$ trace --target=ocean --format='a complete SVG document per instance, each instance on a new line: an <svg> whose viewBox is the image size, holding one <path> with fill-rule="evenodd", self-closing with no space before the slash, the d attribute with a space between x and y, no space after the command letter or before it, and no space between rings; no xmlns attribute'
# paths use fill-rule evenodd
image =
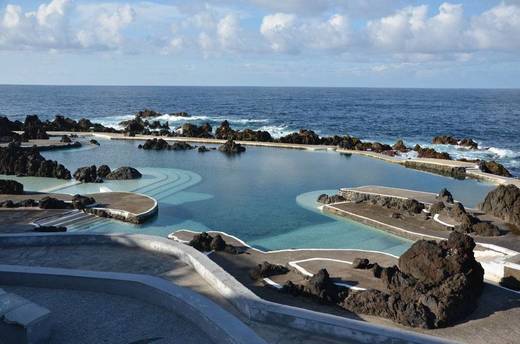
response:
<svg viewBox="0 0 520 344"><path fill-rule="evenodd" d="M303 128L312 129L321 135L348 134L364 139L390 143L402 138L407 145L419 144L432 146L438 150L447 151L455 157L493 159L502 163L516 175L520 176L520 90L446 89L325 88L231 87L147 87L95 86L0 86L0 115L21 120L28 114L37 114L43 119L52 119L57 113L76 119L83 117L108 125L114 125L123 120L131 118L136 111L148 108L167 114L160 118L174 127L189 122L198 124L208 122L215 127L227 118L235 129L248 128L266 130L277 137ZM452 135L459 138L470 137L480 143L477 152L454 147L429 145L435 135ZM170 115L182 111L188 112L192 117L188 119Z"/></svg>

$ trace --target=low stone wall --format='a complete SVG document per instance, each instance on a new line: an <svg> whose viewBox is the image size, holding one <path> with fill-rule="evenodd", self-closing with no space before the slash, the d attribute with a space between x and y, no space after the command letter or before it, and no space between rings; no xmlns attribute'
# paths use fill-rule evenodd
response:
<svg viewBox="0 0 520 344"><path fill-rule="evenodd" d="M115 244L138 248L172 255L192 267L195 271L232 304L246 317L251 320L293 328L324 336L330 336L360 343L394 343L398 342L432 344L437 343L449 343L449 341L400 329L393 328L289 306L266 301L256 295L205 255L191 247L168 239L146 235L96 234L66 234L44 235L39 234L19 235L0 235L0 246L61 245Z"/></svg>
<svg viewBox="0 0 520 344"><path fill-rule="evenodd" d="M458 179L465 179L467 175L466 174L466 167L451 166L439 164L429 163L414 161L406 161L402 164L406 167L423 171L442 175L452 177Z"/></svg>

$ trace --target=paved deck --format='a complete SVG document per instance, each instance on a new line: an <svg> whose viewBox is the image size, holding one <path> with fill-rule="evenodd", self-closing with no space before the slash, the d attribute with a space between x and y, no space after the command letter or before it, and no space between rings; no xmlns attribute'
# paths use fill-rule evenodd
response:
<svg viewBox="0 0 520 344"><path fill-rule="evenodd" d="M285 281L301 282L304 278L304 271L315 273L321 268L326 268L334 279L340 283L344 283L363 288L382 288L379 280L372 277L370 271L353 269L347 261L351 261L356 257L365 257L384 266L397 264L397 259L384 254L369 252L359 252L348 250L287 250L264 252L255 249L249 248L235 238L221 233L227 242L244 248L245 252L235 256L224 252L213 252L208 257L214 261L262 298L276 302L356 319L409 330L467 343L483 344L502 343L517 343L516 339L520 336L520 330L515 321L510 320L520 318L520 296L516 293L490 284L486 284L477 308L466 320L449 328L431 330L413 329L396 324L388 320L371 316L353 314L339 307L319 304L314 301L282 294L261 281L252 281L248 275L249 269L266 260L272 263L287 264L296 262L302 271L294 268L286 275L273 276L269 279L282 285ZM189 240L195 232L185 231L178 231L172 234L182 240ZM345 260L341 262L336 260Z"/></svg>
<svg viewBox="0 0 520 344"><path fill-rule="evenodd" d="M64 149L71 148L77 148L74 140L70 143L61 142L55 139L49 139L45 140L40 139L36 140L30 140L26 142L21 142L21 147L26 148L30 148L36 146L42 150ZM0 147L7 147L9 143L0 143Z"/></svg>
<svg viewBox="0 0 520 344"><path fill-rule="evenodd" d="M70 290L4 286L5 290L15 293L46 307L51 311L51 320L53 327L50 338L46 343L51 344L74 343L78 344L97 343L152 343L161 344L172 343L172 339L180 343L213 343L210 339L194 324L173 313L152 305L130 298L110 294Z"/></svg>
<svg viewBox="0 0 520 344"><path fill-rule="evenodd" d="M176 284L190 289L207 297L237 317L249 326L269 343L298 343L305 344L316 343L337 344L341 342L290 329L248 321L221 294L210 285L189 266L181 262L175 257L166 254L150 252L144 250L116 245L77 245L63 246L58 246L4 247L0 248L0 264L5 264L76 269L96 271L107 271L146 274L163 278ZM158 343L171 343L177 337L164 335L167 340ZM130 341L121 341L117 339L106 343L130 343ZM114 319L108 324L116 324L125 319ZM75 329L63 329L64 333L74 333ZM80 307L84 304L80 302L75 307ZM98 301L93 301L93 305L98 305ZM105 299L102 294L99 302ZM111 316L118 313L106 313ZM87 330L91 324L87 323ZM56 293L59 297L61 291ZM63 307L68 308L67 303ZM164 324L160 320L158 324ZM76 331L82 331L81 327Z"/></svg>

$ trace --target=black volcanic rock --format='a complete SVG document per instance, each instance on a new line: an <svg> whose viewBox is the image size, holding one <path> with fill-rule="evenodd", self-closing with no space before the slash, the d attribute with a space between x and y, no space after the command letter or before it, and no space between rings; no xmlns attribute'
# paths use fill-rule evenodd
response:
<svg viewBox="0 0 520 344"><path fill-rule="evenodd" d="M65 143L72 143L72 142L71 138L67 135L63 135L60 140L60 142Z"/></svg>
<svg viewBox="0 0 520 344"><path fill-rule="evenodd" d="M68 203L58 199L51 197L44 197L38 202L38 206L42 209L71 209L73 208L72 203Z"/></svg>
<svg viewBox="0 0 520 344"><path fill-rule="evenodd" d="M66 232L67 230L67 228L63 226L37 226L35 227L34 227L33 231L38 232L46 232L51 233L62 232Z"/></svg>
<svg viewBox="0 0 520 344"><path fill-rule="evenodd" d="M437 193L436 199L445 202L450 203L454 203L454 200L452 195L446 188L442 188L438 194Z"/></svg>
<svg viewBox="0 0 520 344"><path fill-rule="evenodd" d="M496 188L487 194L483 202L480 206L481 210L499 218L520 228L520 189L514 185L510 184L511 185L500 185Z"/></svg>
<svg viewBox="0 0 520 344"><path fill-rule="evenodd" d="M41 155L36 147L28 149L19 147L19 144L14 143L10 143L8 147L0 148L0 174L27 176L46 177L62 179L71 179L71 173L63 165L59 164L55 161L47 160Z"/></svg>
<svg viewBox="0 0 520 344"><path fill-rule="evenodd" d="M417 145L413 149L418 153L418 157L421 158L429 158L438 159L451 160L451 156L448 153L444 152L438 152L432 148L422 148L421 146Z"/></svg>
<svg viewBox="0 0 520 344"><path fill-rule="evenodd" d="M99 146L100 144L97 140L93 139L92 139L88 142L91 144Z"/></svg>
<svg viewBox="0 0 520 344"><path fill-rule="evenodd" d="M346 200L343 196L339 195L334 195L330 196L326 194L322 194L318 197L317 202L325 204L329 204L346 201Z"/></svg>
<svg viewBox="0 0 520 344"><path fill-rule="evenodd" d="M14 122L10 121L7 117L0 116L0 143L7 143L13 141L21 141L22 137L13 131L21 131L23 124L18 121Z"/></svg>
<svg viewBox="0 0 520 344"><path fill-rule="evenodd" d="M145 150L161 150L168 149L169 145L164 139L158 138L160 139L154 138L146 140L144 144L139 146L139 148L141 148Z"/></svg>
<svg viewBox="0 0 520 344"><path fill-rule="evenodd" d="M198 147L198 152L201 153L207 152L211 150L207 148L203 145Z"/></svg>
<svg viewBox="0 0 520 344"><path fill-rule="evenodd" d="M409 151L409 150L404 143L403 140L398 140L393 146L392 148L396 151L404 153Z"/></svg>
<svg viewBox="0 0 520 344"><path fill-rule="evenodd" d="M196 148L185 142L176 142L174 143L167 148L170 150L175 150L173 151L182 150L190 150Z"/></svg>
<svg viewBox="0 0 520 344"><path fill-rule="evenodd" d="M290 281L283 285L282 292L297 296L301 296L310 297L316 299L322 303L329 304L335 304L341 301L345 297L346 290L335 285L328 273L327 269L321 269L314 275L305 281L305 283L300 285L295 284Z"/></svg>
<svg viewBox="0 0 520 344"><path fill-rule="evenodd" d="M259 130L255 131L251 129L245 129L242 131L236 131L231 128L229 122L226 120L221 123L221 124L216 130L215 134L215 138L219 139L230 140L254 141L259 142L267 142L274 141L270 133L266 131Z"/></svg>
<svg viewBox="0 0 520 344"><path fill-rule="evenodd" d="M208 138L213 138L212 129L211 125L208 123L203 124L205 125L199 126L190 123L186 123L181 126L182 137L183 136L187 137Z"/></svg>
<svg viewBox="0 0 520 344"><path fill-rule="evenodd" d="M249 273L251 279L256 280L260 280L260 279L276 275L286 274L289 270L288 268L282 265L274 264L265 261L261 264L258 264L255 268L251 269Z"/></svg>
<svg viewBox="0 0 520 344"><path fill-rule="evenodd" d="M140 118L144 118L157 117L162 115L162 114L153 110L149 109L145 109L141 111L140 111L135 114L136 117Z"/></svg>
<svg viewBox="0 0 520 344"><path fill-rule="evenodd" d="M487 161L481 160L479 163L479 169L483 172L501 176L510 177L512 177L511 173L501 164L496 162L497 161Z"/></svg>
<svg viewBox="0 0 520 344"><path fill-rule="evenodd" d="M95 199L91 197L79 195L80 194L77 194L73 196L72 201L72 205L74 209L83 209L96 203Z"/></svg>
<svg viewBox="0 0 520 344"><path fill-rule="evenodd" d="M475 260L473 252L475 244L472 238L463 234L452 232L447 241L438 242L421 240L417 242L399 258L399 267L382 268L381 277L385 291L375 290L369 290L353 292L341 303L343 307L353 312L367 314L384 317L407 326L425 328L436 328L448 326L464 318L476 308L478 298L482 290L484 271L479 263Z"/></svg>
<svg viewBox="0 0 520 344"><path fill-rule="evenodd" d="M6 180L0 179L0 194L8 194L19 195L24 193L24 189L23 184L13 180Z"/></svg>
<svg viewBox="0 0 520 344"><path fill-rule="evenodd" d="M235 247L226 243L220 234L215 235L214 237L203 231L202 233L194 235L193 239L187 244L202 252L219 251L224 251L231 254L238 254L239 250Z"/></svg>
<svg viewBox="0 0 520 344"><path fill-rule="evenodd" d="M97 169L97 176L101 178L106 178L107 175L110 174L111 171L109 166L105 165L100 165Z"/></svg>
<svg viewBox="0 0 520 344"><path fill-rule="evenodd" d="M433 138L432 143L435 144L443 144L456 145L458 144L458 140L455 138L451 136L445 135L441 135L443 136L437 136Z"/></svg>
<svg viewBox="0 0 520 344"><path fill-rule="evenodd" d="M476 149L478 148L478 144L472 139L469 138L465 138L461 140L458 143L459 146L466 147L470 149Z"/></svg>
<svg viewBox="0 0 520 344"><path fill-rule="evenodd" d="M109 173L106 177L106 179L111 180L123 180L138 179L142 177L142 175L137 169L130 167L121 167Z"/></svg>
<svg viewBox="0 0 520 344"><path fill-rule="evenodd" d="M100 182L100 178L99 180L97 174L97 169L95 165L91 165L93 166L82 167L77 169L73 175L76 180L85 183L91 183Z"/></svg>
<svg viewBox="0 0 520 344"><path fill-rule="evenodd" d="M246 151L246 148L240 144L236 143L232 140L228 140L228 141L219 147L218 150L224 153L229 154L238 154Z"/></svg>
<svg viewBox="0 0 520 344"><path fill-rule="evenodd" d="M279 138L279 142L285 143L296 144L300 144L317 145L321 144L320 138L314 131L305 129L300 129L300 131L296 133L292 133L285 136Z"/></svg>
<svg viewBox="0 0 520 344"><path fill-rule="evenodd" d="M25 141L36 139L50 139L46 132L43 124L40 120L37 115L28 115L25 120L23 128L24 132L22 135L22 139Z"/></svg>

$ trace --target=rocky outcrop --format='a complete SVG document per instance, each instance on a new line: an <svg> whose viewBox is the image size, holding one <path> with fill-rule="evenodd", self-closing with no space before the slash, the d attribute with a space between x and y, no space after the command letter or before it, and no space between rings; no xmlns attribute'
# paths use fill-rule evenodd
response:
<svg viewBox="0 0 520 344"><path fill-rule="evenodd" d="M91 165L93 166L82 167L77 169L73 175L76 180L85 183L102 183L103 181L97 174L97 169L95 165Z"/></svg>
<svg viewBox="0 0 520 344"><path fill-rule="evenodd" d="M353 312L373 315L388 318L403 325L422 328L436 328L448 326L470 314L476 307L483 285L484 270L474 257L473 251L475 244L471 237L453 231L447 241L438 242L421 240L417 242L399 258L399 267L382 268L381 279L384 286L384 291L374 290L351 292L342 303L343 307Z"/></svg>
<svg viewBox="0 0 520 344"><path fill-rule="evenodd" d="M109 173L105 178L108 180L125 180L138 179L142 177L142 175L137 169L130 167L124 166L126 167L121 167Z"/></svg>
<svg viewBox="0 0 520 344"><path fill-rule="evenodd" d="M63 135L60 140L60 142L65 143L72 143L72 142L71 138L67 135Z"/></svg>
<svg viewBox="0 0 520 344"><path fill-rule="evenodd" d="M24 193L24 189L23 184L13 180L6 180L0 179L0 194L6 194L19 195Z"/></svg>
<svg viewBox="0 0 520 344"><path fill-rule="evenodd" d="M90 144L99 146L100 144L97 140L93 139L92 138L89 142Z"/></svg>
<svg viewBox="0 0 520 344"><path fill-rule="evenodd" d="M62 232L66 232L67 230L67 228L63 226L37 226L32 230L35 232L44 232L51 233Z"/></svg>
<svg viewBox="0 0 520 344"><path fill-rule="evenodd" d="M251 269L249 273L250 277L254 280L260 280L260 279L276 275L286 274L290 270L285 266L276 264L272 264L266 261L265 260L262 264L258 264L255 268Z"/></svg>
<svg viewBox="0 0 520 344"><path fill-rule="evenodd" d="M209 149L203 145L199 147L198 147L197 151L200 153L202 153L210 151L210 149Z"/></svg>
<svg viewBox="0 0 520 344"><path fill-rule="evenodd" d="M216 234L214 237L205 232L195 235L192 240L187 244L202 252L219 251L224 251L231 254L238 254L239 250L235 247L226 243L220 234Z"/></svg>
<svg viewBox="0 0 520 344"><path fill-rule="evenodd" d="M392 148L396 151L403 153L408 152L410 149L406 147L406 146L403 141L404 140L398 140L393 146Z"/></svg>
<svg viewBox="0 0 520 344"><path fill-rule="evenodd" d="M294 296L300 296L309 297L317 300L322 303L329 304L336 304L344 298L347 292L346 288L342 288L335 285L329 275L328 271L325 269L321 269L316 274L309 278L302 284L295 284L291 281L289 281L283 285L282 292L290 294Z"/></svg>
<svg viewBox="0 0 520 344"><path fill-rule="evenodd" d="M50 139L45 130L44 125L40 120L37 115L28 115L25 120L23 128L24 132L22 135L22 140L25 141L36 139Z"/></svg>
<svg viewBox="0 0 520 344"><path fill-rule="evenodd" d="M482 236L498 236L503 234L498 227L492 223L487 221L482 221L477 217L467 212L462 204L458 202L456 202L448 207L445 206L444 202L440 202L430 206L430 212L433 214L440 214L445 215L456 221L457 224L454 228L455 231L467 234L474 234Z"/></svg>
<svg viewBox="0 0 520 344"><path fill-rule="evenodd" d="M415 145L414 149L418 154L418 158L427 158L438 159L451 160L451 156L448 153L444 152L437 152L435 149L431 148L423 148L419 145Z"/></svg>
<svg viewBox="0 0 520 344"><path fill-rule="evenodd" d="M343 196L339 195L334 195L330 196L326 194L322 194L318 197L317 202L325 204L329 204L341 202L347 201L346 200Z"/></svg>
<svg viewBox="0 0 520 344"><path fill-rule="evenodd" d="M478 148L478 144L476 142L469 138L465 138L461 140L458 139L451 136L444 135L442 136L437 136L433 138L432 143L435 144L443 144L456 145L464 147L471 149L476 149Z"/></svg>
<svg viewBox="0 0 520 344"><path fill-rule="evenodd" d="M28 149L22 148L17 143L10 143L8 147L0 148L0 174L27 176L46 177L62 179L71 179L71 173L63 165L59 164L55 161L47 160L41 155L36 147Z"/></svg>
<svg viewBox="0 0 520 344"><path fill-rule="evenodd" d="M437 193L436 199L440 201L450 203L454 203L454 200L452 195L446 188L442 188L438 194Z"/></svg>
<svg viewBox="0 0 520 344"><path fill-rule="evenodd" d="M72 205L74 209L84 209L95 204L96 202L94 198L77 194L73 196L72 201Z"/></svg>
<svg viewBox="0 0 520 344"><path fill-rule="evenodd" d="M15 202L11 200L7 200L0 202L0 208L11 208L32 207L38 207L38 202L33 199L26 199L19 201Z"/></svg>
<svg viewBox="0 0 520 344"><path fill-rule="evenodd" d="M487 194L483 202L480 206L481 210L487 213L497 217L507 222L512 224L518 228L520 228L520 189L514 185L499 185L498 187Z"/></svg>
<svg viewBox="0 0 520 344"><path fill-rule="evenodd" d="M215 138L219 139L230 140L255 141L260 142L269 142L273 141L273 139L269 132L259 130L255 131L250 129L245 129L242 131L236 131L231 128L228 121L223 121L220 126L216 129Z"/></svg>
<svg viewBox="0 0 520 344"><path fill-rule="evenodd" d="M187 118L188 117L192 117L186 112L177 112L175 113L171 113L170 115L178 117L183 117Z"/></svg>
<svg viewBox="0 0 520 344"><path fill-rule="evenodd" d="M174 143L167 148L170 150L175 150L173 151L184 150L191 150L197 148L185 142L176 142Z"/></svg>
<svg viewBox="0 0 520 344"><path fill-rule="evenodd" d="M278 141L284 143L296 144L319 145L321 144L321 140L318 134L311 130L301 128L299 132L292 133L282 137L280 137Z"/></svg>
<svg viewBox="0 0 520 344"><path fill-rule="evenodd" d="M97 123L92 123L90 120L83 118L78 121L65 117L61 115L56 115L53 121L48 121L44 123L45 130L50 131L62 131L85 132L108 132L112 133L119 132L115 129L110 127L106 127L101 124Z"/></svg>
<svg viewBox="0 0 520 344"><path fill-rule="evenodd" d="M246 151L246 148L240 144L236 143L232 140L228 140L228 141L219 147L218 150L224 153L229 154L238 154Z"/></svg>
<svg viewBox="0 0 520 344"><path fill-rule="evenodd" d="M185 142L174 142L171 146L163 139L159 138L159 139L155 138L147 140L143 145L139 145L138 148L146 150L190 150L196 148L192 146Z"/></svg>
<svg viewBox="0 0 520 344"><path fill-rule="evenodd" d="M511 173L501 164L496 162L497 161L486 161L483 160L479 161L479 169L483 172L501 176L508 177L512 177Z"/></svg>
<svg viewBox="0 0 520 344"><path fill-rule="evenodd" d="M145 109L141 111L140 111L135 114L136 117L140 118L144 118L157 117L162 115L162 114L153 110L149 109Z"/></svg>
<svg viewBox="0 0 520 344"><path fill-rule="evenodd" d="M357 203L363 202L367 202L371 204L386 208L392 209L403 212L406 212L410 214L417 214L421 213L425 206L424 204L414 199L407 199L396 197L386 196L368 193L365 193L347 190L342 192L342 195L345 200Z"/></svg>
<svg viewBox="0 0 520 344"><path fill-rule="evenodd" d="M51 197L44 197L38 202L38 206L42 209L71 209L73 208L72 203L70 203Z"/></svg>
<svg viewBox="0 0 520 344"><path fill-rule="evenodd" d="M440 214L446 207L443 201L439 201L435 203L434 203L430 206L429 210L432 215Z"/></svg>
<svg viewBox="0 0 520 344"><path fill-rule="evenodd" d="M6 143L14 141L21 141L21 136L13 132L22 130L23 124L18 121L12 122L6 117L0 115L0 143Z"/></svg>
<svg viewBox="0 0 520 344"><path fill-rule="evenodd" d="M109 166L105 165L100 165L97 169L97 176L101 178L106 178L109 173L110 175L111 170Z"/></svg>
<svg viewBox="0 0 520 344"><path fill-rule="evenodd" d="M186 123L181 126L180 130L180 134L183 136L187 137L208 138L213 138L212 129L211 125L208 123L203 124L205 125L199 126L190 123Z"/></svg>

